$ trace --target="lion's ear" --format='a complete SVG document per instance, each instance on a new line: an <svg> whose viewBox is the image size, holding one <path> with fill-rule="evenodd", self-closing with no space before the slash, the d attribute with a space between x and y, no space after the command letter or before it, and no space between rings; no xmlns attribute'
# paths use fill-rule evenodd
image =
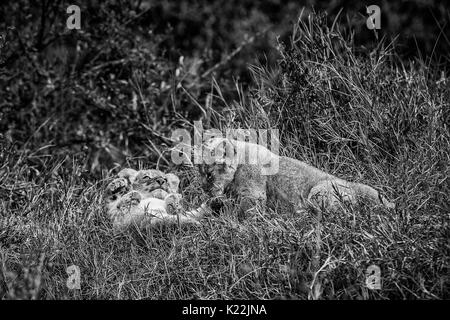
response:
<svg viewBox="0 0 450 320"><path fill-rule="evenodd" d="M165 175L167 176L166 177L169 187L171 193L178 193L178 189L180 181L178 177L175 174L169 173Z"/></svg>
<svg viewBox="0 0 450 320"><path fill-rule="evenodd" d="M133 183L138 173L139 172L135 170L130 168L124 168L126 169L122 169L118 174L118 177L127 179L130 183Z"/></svg>

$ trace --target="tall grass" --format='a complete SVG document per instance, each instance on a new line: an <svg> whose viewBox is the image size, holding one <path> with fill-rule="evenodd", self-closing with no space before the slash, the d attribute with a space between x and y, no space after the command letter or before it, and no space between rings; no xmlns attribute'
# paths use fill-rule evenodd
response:
<svg viewBox="0 0 450 320"><path fill-rule="evenodd" d="M209 93L213 103L200 104L211 126L226 127L230 126L276 128L281 131L282 153L308 162L320 168L353 181L365 182L381 189L397 206L395 210L367 207L348 208L338 213L313 211L300 215L272 209L239 222L232 201L218 217L208 217L200 227L165 227L144 233L136 230L115 235L103 207L102 192L112 173L104 170L102 179L93 178L85 169L85 155L78 153L53 156L51 145L17 144L2 138L0 157L0 259L0 294L1 298L48 299L215 299L436 299L449 298L449 177L450 136L448 127L450 100L449 80L418 62L400 64L390 56L389 46L381 45L373 52L357 52L350 39L340 32L338 26L328 27L321 16L312 15L300 18L295 25L289 43L279 45L280 63L275 69L259 65L250 67L254 81L252 89L247 92L237 86L239 100L231 101L221 91L220 81L215 83ZM187 207L195 207L204 201L196 169L175 168L182 178L183 192ZM366 270L372 264L381 268L382 287L379 291L366 288ZM81 290L68 290L66 267L77 264L81 272ZM124 116L122 125L130 131L147 120L139 116L137 124ZM154 158L134 162L146 166L154 166L153 160L162 154L154 154ZM190 95L182 103L197 107L195 95ZM148 92L138 90L142 104L151 97ZM167 96L176 102L176 90ZM156 150L165 150L162 143L155 146ZM116 132L104 132L108 136L121 135ZM180 125L190 120L180 116ZM127 80L133 81L133 74L126 74Z"/></svg>

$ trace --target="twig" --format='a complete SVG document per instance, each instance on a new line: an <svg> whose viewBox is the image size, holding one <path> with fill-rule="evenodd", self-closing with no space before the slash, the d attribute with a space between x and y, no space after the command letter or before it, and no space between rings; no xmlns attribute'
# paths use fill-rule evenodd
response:
<svg viewBox="0 0 450 320"><path fill-rule="evenodd" d="M256 39L258 37L262 34L266 33L269 29L269 28L264 29L264 30L259 32L252 36L248 39L244 41L234 50L222 60L206 71L200 76L200 78L204 78L206 77L213 72L218 69L225 65L232 59L247 45L253 43Z"/></svg>
<svg viewBox="0 0 450 320"><path fill-rule="evenodd" d="M86 76L87 74L91 74L97 71L106 67L111 66L123 64L128 60L126 58L122 58L122 59L115 60L106 62L95 66L86 72L85 71Z"/></svg>
<svg viewBox="0 0 450 320"><path fill-rule="evenodd" d="M314 277L311 283L310 290L310 294L309 298L315 300L316 300L320 297L320 293L319 293L321 285L320 280L319 274L323 268L319 268L320 257L321 249L321 232L322 227L321 223L322 217L322 210L317 208L317 223L315 235L316 235L315 244L314 255L312 259L312 269L314 272Z"/></svg>

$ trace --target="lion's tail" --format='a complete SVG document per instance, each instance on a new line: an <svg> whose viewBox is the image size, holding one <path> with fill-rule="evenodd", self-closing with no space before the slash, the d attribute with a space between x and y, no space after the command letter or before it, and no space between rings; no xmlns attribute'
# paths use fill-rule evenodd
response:
<svg viewBox="0 0 450 320"><path fill-rule="evenodd" d="M389 201L382 195L376 190L372 187L359 183L352 183L352 187L355 191L358 197L368 199L373 202L381 204L388 208L395 208L395 203Z"/></svg>

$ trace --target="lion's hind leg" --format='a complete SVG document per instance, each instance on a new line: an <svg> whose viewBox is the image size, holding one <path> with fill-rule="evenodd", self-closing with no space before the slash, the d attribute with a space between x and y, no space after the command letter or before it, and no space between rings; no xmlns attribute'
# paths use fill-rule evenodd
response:
<svg viewBox="0 0 450 320"><path fill-rule="evenodd" d="M342 204L356 204L356 196L355 192L351 187L349 183L345 181L335 179L337 180L325 180L320 182L313 187L308 194L307 201L314 206L324 209L334 211L337 209L342 208Z"/></svg>
<svg viewBox="0 0 450 320"><path fill-rule="evenodd" d="M380 204L388 208L394 209L395 207L395 203L391 202L385 197L372 187L364 184L358 183L351 183L352 187L355 191L359 199L364 199L372 202L373 203Z"/></svg>

